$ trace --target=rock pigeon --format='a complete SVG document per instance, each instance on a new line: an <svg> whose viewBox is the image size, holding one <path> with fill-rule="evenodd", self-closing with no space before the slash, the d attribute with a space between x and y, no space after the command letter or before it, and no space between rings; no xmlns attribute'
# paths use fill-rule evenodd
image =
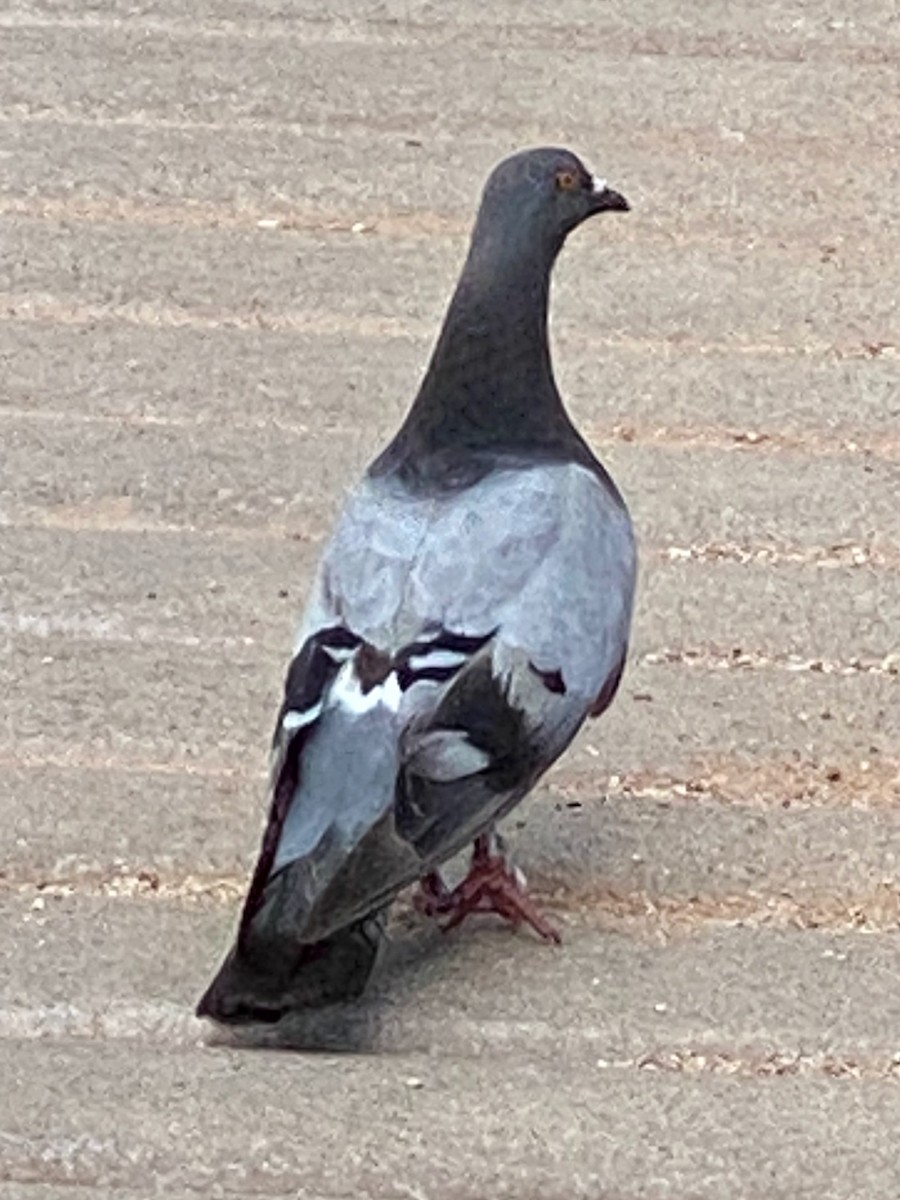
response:
<svg viewBox="0 0 900 1200"><path fill-rule="evenodd" d="M274 735L268 822L233 947L198 1006L197 1014L230 1023L278 1020L290 1010L354 999L362 993L375 963L388 909L400 890L421 880L417 906L456 925L470 911L495 911L556 941L557 933L531 902L494 829L572 741L585 719L603 713L616 693L626 660L637 558L630 518L621 494L568 417L554 380L546 332L551 268L568 234L588 217L607 210L628 211L628 203L565 149L541 148L516 154L497 165L486 183L467 258L418 395L399 431L350 494L322 558L289 668ZM453 891L444 885L439 866L472 841L475 847L470 875Z"/></svg>

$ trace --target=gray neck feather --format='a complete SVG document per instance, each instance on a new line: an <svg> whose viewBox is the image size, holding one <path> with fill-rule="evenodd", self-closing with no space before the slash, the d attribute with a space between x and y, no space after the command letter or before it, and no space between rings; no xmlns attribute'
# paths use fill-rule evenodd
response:
<svg viewBox="0 0 900 1200"><path fill-rule="evenodd" d="M480 220L461 276L416 400L397 436L369 470L375 475L395 473L419 477L426 485L429 477L466 475L465 459L475 462L499 455L575 460L594 459L567 416L553 378L547 332L550 273L561 242L529 237L525 221L518 226L518 236L497 238L490 222Z"/></svg>

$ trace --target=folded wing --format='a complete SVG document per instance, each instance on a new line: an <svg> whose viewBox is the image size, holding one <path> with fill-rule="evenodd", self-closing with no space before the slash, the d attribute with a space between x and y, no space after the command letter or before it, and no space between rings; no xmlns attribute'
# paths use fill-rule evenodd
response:
<svg viewBox="0 0 900 1200"><path fill-rule="evenodd" d="M591 710L614 690L624 662L634 583L634 550L629 519L616 494L582 466L555 465L495 472L470 489L437 497L415 497L392 479L367 480L351 499L325 555L288 677L274 738L271 805L263 844L241 921L237 949L257 958L307 964L311 952L352 930L356 942L399 891L446 859L512 807L565 748ZM354 971L368 975L374 956L349 954Z"/></svg>

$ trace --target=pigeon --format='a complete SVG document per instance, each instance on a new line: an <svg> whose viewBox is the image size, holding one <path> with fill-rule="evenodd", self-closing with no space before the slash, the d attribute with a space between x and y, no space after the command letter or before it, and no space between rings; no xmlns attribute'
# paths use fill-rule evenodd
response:
<svg viewBox="0 0 900 1200"><path fill-rule="evenodd" d="M273 740L268 821L233 946L197 1007L197 1013L224 1023L276 1022L291 1011L355 1000L365 990L383 942L388 911L401 889L419 882L416 906L453 927L471 912L492 912L556 941L559 934L531 900L495 829L571 742L586 718L599 716L613 700L625 666L636 574L636 548L630 515L618 489L569 418L554 380L547 331L550 272L568 234L594 213L629 210L627 201L564 149L540 147L502 160L487 179L465 264L417 396L398 432L349 495L320 563L287 675ZM440 865L473 842L471 872L456 889L444 884Z"/></svg>

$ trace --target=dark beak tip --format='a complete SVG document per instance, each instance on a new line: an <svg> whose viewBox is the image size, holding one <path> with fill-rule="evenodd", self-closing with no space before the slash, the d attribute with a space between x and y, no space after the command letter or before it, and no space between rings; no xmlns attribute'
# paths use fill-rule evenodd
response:
<svg viewBox="0 0 900 1200"><path fill-rule="evenodd" d="M630 212L631 206L627 199L620 193L610 188L605 188L596 198L596 211L605 211Z"/></svg>

